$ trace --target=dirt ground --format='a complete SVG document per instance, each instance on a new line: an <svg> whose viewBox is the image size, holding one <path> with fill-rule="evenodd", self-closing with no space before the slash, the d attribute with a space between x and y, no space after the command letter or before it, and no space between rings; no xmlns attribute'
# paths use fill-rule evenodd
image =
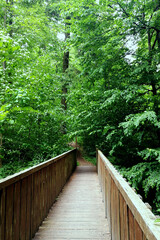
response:
<svg viewBox="0 0 160 240"><path fill-rule="evenodd" d="M77 157L77 161L79 164L79 166L95 166L90 162L86 161L82 156L80 152L78 151Z"/></svg>
<svg viewBox="0 0 160 240"><path fill-rule="evenodd" d="M72 142L68 144L70 145L68 146L71 146L75 148L78 148L77 157L77 162L79 162L79 166L95 166L90 162L86 161L82 156L80 149L79 151L80 147L76 142Z"/></svg>

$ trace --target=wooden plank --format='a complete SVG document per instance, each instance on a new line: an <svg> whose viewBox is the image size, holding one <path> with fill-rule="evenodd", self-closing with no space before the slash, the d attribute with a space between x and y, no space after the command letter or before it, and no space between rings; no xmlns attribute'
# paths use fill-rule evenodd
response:
<svg viewBox="0 0 160 240"><path fill-rule="evenodd" d="M26 216L26 240L30 240L31 238L31 207L32 199L31 201L32 197L32 176L28 176L27 181L27 190L26 188L27 194L27 201Z"/></svg>
<svg viewBox="0 0 160 240"><path fill-rule="evenodd" d="M49 210L51 208L52 204L51 195L52 197L51 190L51 167L50 165L49 172Z"/></svg>
<svg viewBox="0 0 160 240"><path fill-rule="evenodd" d="M131 240L135 240L135 230L134 217L131 211L129 209L129 239Z"/></svg>
<svg viewBox="0 0 160 240"><path fill-rule="evenodd" d="M49 178L49 169L47 166L46 171L46 215L48 213L49 207L49 180L48 182Z"/></svg>
<svg viewBox="0 0 160 240"><path fill-rule="evenodd" d="M125 239L124 228L124 200L121 194L121 192L119 196L120 202L120 239L122 239L120 240Z"/></svg>
<svg viewBox="0 0 160 240"><path fill-rule="evenodd" d="M146 236L143 234L143 240L147 240Z"/></svg>
<svg viewBox="0 0 160 240"><path fill-rule="evenodd" d="M35 213L34 217L35 225L35 233L38 229L39 225L38 226L39 220L39 200L40 202L39 195L39 171L35 173Z"/></svg>
<svg viewBox="0 0 160 240"><path fill-rule="evenodd" d="M112 234L112 239L114 240L115 238L115 209L114 202L115 198L114 193L115 192L113 179L111 177L111 234L112 232L111 236Z"/></svg>
<svg viewBox="0 0 160 240"><path fill-rule="evenodd" d="M43 183L42 176L42 168L39 172L39 220L41 225L41 223L43 218L43 214L42 209L43 205L42 190L42 183L43 185L42 181Z"/></svg>
<svg viewBox="0 0 160 240"><path fill-rule="evenodd" d="M135 219L135 240L138 239L139 240L143 240L143 233L139 225Z"/></svg>
<svg viewBox="0 0 160 240"><path fill-rule="evenodd" d="M59 193L60 193L63 187L63 182L62 175L63 161L62 163L63 159L61 159L61 161L59 163L59 180L60 186Z"/></svg>
<svg viewBox="0 0 160 240"><path fill-rule="evenodd" d="M31 231L32 237L33 237L36 231L36 226L34 225L36 225L35 221L36 207L36 173L32 174L32 204L31 219L32 219L31 226Z"/></svg>
<svg viewBox="0 0 160 240"><path fill-rule="evenodd" d="M13 184L9 186L6 189L6 218L5 235L5 240L12 240L13 234L13 209L14 201L13 196L14 186Z"/></svg>
<svg viewBox="0 0 160 240"><path fill-rule="evenodd" d="M13 227L13 239L19 239L20 237L20 214L21 198L21 184L22 183L19 182L15 183L14 190L14 212Z"/></svg>
<svg viewBox="0 0 160 240"><path fill-rule="evenodd" d="M114 239L119 240L120 240L120 210L119 195L119 191L116 186L115 184L115 232L116 238Z"/></svg>
<svg viewBox="0 0 160 240"><path fill-rule="evenodd" d="M27 200L26 202L27 193L26 188L27 190L27 178L24 178L21 182L21 201L20 210L21 208L20 215L20 238L21 240L25 240L26 236L26 208Z"/></svg>
<svg viewBox="0 0 160 240"><path fill-rule="evenodd" d="M57 163L56 166L56 196L58 196L60 187L59 186L59 163Z"/></svg>
<svg viewBox="0 0 160 240"><path fill-rule="evenodd" d="M63 158L63 157L72 155L72 159L74 162L74 155L75 155L77 150L75 149L74 149L60 155L48 160L33 167L27 169L18 173L9 176L4 179L0 180L0 190L18 181L19 181L24 178L46 167L51 165L52 164L57 162Z"/></svg>
<svg viewBox="0 0 160 240"><path fill-rule="evenodd" d="M38 232L33 240L39 239L48 240L55 239L59 240L68 239L105 240L110 240L110 235L107 220L104 215L104 205L102 202L102 196L98 182L98 178L95 167L90 167L86 166L80 167L80 165L77 169L77 173L74 174L66 185L62 192L53 206L48 216L44 221Z"/></svg>
<svg viewBox="0 0 160 240"><path fill-rule="evenodd" d="M105 201L104 199L105 205L105 216L107 219L107 203L108 205L107 200L108 202L107 195L107 190L108 192L107 185L107 178L105 174L105 194L104 192Z"/></svg>
<svg viewBox="0 0 160 240"><path fill-rule="evenodd" d="M103 161L102 163L102 198L103 202L105 198L105 166Z"/></svg>
<svg viewBox="0 0 160 240"><path fill-rule="evenodd" d="M51 169L51 202L53 205L54 201L54 164L52 164Z"/></svg>
<svg viewBox="0 0 160 240"><path fill-rule="evenodd" d="M64 168L64 178L66 184L67 178L67 166L68 168L67 164L67 160L65 156L64 158L64 162L63 160Z"/></svg>
<svg viewBox="0 0 160 240"><path fill-rule="evenodd" d="M120 193L119 197L120 201L120 239L123 240L121 239L125 240L129 240L128 222L128 213L127 206L124 199L122 195Z"/></svg>
<svg viewBox="0 0 160 240"><path fill-rule="evenodd" d="M124 213L124 240L129 240L129 220L128 215L129 217L128 211L128 207L125 201L125 199L123 203Z"/></svg>
<svg viewBox="0 0 160 240"><path fill-rule="evenodd" d="M46 218L45 217L45 169L42 169L42 191L41 189L42 193L42 197L41 195L42 201L42 219Z"/></svg>
<svg viewBox="0 0 160 240"><path fill-rule="evenodd" d="M5 211L5 199L6 193L5 189L1 189L3 190L0 190L0 232L1 240L5 240L5 220L6 222L5 218L5 214L6 216Z"/></svg>
<svg viewBox="0 0 160 240"><path fill-rule="evenodd" d="M111 177L107 170L106 169L107 184L107 190L108 188L107 195L107 217L109 225L110 231L111 233Z"/></svg>
<svg viewBox="0 0 160 240"><path fill-rule="evenodd" d="M38 173L38 194L37 195L38 199L37 214L37 231L39 227L39 226L41 223L42 222L40 210L41 208L41 170L39 170Z"/></svg>
<svg viewBox="0 0 160 240"><path fill-rule="evenodd" d="M52 171L52 182L53 186L52 186L53 200L53 204L55 202L56 198L56 167L54 163Z"/></svg>
<svg viewBox="0 0 160 240"><path fill-rule="evenodd" d="M47 214L47 203L48 199L46 198L48 198L47 191L48 193L47 188L47 168L45 168L44 174L45 182L45 186L43 187L45 187L44 191L45 189L44 193L45 191L45 196L44 201L45 199L44 203L45 209L45 217ZM57 163L56 162L56 164L57 164Z"/></svg>

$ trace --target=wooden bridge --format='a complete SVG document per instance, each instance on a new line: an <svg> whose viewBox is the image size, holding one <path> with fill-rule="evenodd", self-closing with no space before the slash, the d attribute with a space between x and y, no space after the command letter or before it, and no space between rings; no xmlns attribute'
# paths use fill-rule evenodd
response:
<svg viewBox="0 0 160 240"><path fill-rule="evenodd" d="M0 240L39 240L37 239L48 240L53 239L60 240L67 239L73 240L77 239L118 240L160 240L160 226L155 225L155 217L152 213L128 184L120 175L105 157L101 151L97 151L97 172L95 167L91 166L78 166L76 169L76 149L75 149L22 172L9 177L0 181Z"/></svg>

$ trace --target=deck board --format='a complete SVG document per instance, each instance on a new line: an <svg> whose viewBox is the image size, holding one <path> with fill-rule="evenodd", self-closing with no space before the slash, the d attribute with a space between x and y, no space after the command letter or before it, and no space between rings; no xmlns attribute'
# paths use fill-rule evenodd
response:
<svg viewBox="0 0 160 240"><path fill-rule="evenodd" d="M49 212L48 216L40 227L33 240L40 240L38 239L48 240L52 239L57 240L61 240L65 239L72 240L81 239L90 240L111 240L110 236L108 224L107 220L105 217L104 204L102 201L102 194L100 188L97 174L94 166L78 166L77 169L68 182L65 186L63 190Z"/></svg>

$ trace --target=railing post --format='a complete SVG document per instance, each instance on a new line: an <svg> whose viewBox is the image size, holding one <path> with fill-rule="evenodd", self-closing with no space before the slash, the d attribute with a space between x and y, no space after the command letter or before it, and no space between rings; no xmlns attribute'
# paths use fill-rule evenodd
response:
<svg viewBox="0 0 160 240"><path fill-rule="evenodd" d="M98 174L98 148L96 148L96 170Z"/></svg>

